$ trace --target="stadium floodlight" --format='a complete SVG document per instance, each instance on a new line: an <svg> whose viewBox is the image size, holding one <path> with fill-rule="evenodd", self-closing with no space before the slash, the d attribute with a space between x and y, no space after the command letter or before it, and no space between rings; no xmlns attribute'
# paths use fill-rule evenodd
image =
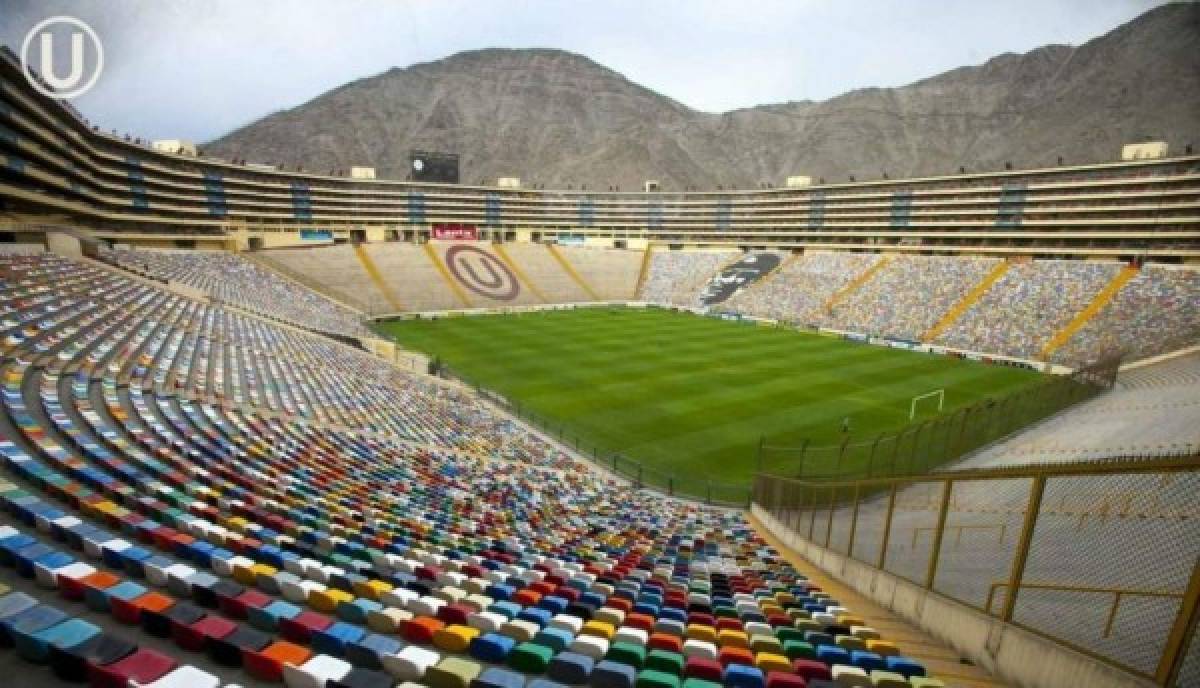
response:
<svg viewBox="0 0 1200 688"><path fill-rule="evenodd" d="M915 396L911 399L909 420L912 421L915 417L916 409L919 402L925 399L937 396L938 402L937 409L939 413L944 409L945 390L942 388L930 392Z"/></svg>

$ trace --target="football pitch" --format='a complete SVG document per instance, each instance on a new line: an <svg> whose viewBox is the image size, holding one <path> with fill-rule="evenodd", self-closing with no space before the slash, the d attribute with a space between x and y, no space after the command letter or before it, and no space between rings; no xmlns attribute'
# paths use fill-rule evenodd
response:
<svg viewBox="0 0 1200 688"><path fill-rule="evenodd" d="M944 414L987 397L998 397L1041 380L1041 375L1031 371L856 343L817 334L720 320L658 309L590 308L574 310L377 323L380 333L396 338L402 347L440 357L457 375L496 393L547 420L551 429L601 457L616 453L666 472L725 483L746 483L754 474L760 436L770 445L823 447L843 442L842 421L848 417L851 441L869 440L882 432L907 426L913 396L945 388ZM937 414L936 399L926 399L916 417L924 420Z"/></svg>

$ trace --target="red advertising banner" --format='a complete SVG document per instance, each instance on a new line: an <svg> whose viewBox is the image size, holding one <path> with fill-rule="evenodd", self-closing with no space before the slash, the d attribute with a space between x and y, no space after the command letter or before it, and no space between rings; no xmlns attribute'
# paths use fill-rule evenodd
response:
<svg viewBox="0 0 1200 688"><path fill-rule="evenodd" d="M432 225L432 238L446 240L478 240L478 232L475 225L463 224L438 224L436 223Z"/></svg>

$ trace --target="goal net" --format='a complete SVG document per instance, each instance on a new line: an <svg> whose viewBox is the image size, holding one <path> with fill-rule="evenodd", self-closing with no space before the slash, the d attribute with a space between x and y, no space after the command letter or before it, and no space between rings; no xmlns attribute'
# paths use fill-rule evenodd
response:
<svg viewBox="0 0 1200 688"><path fill-rule="evenodd" d="M937 412L939 413L943 410L945 397L944 388L943 388L912 397L910 405L910 413L909 420L912 421L916 415L918 406L924 400L937 398Z"/></svg>

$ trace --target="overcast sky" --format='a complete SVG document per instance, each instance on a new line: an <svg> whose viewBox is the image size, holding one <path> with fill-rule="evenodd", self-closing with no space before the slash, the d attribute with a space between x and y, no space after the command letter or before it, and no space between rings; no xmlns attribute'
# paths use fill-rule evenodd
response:
<svg viewBox="0 0 1200 688"><path fill-rule="evenodd" d="M143 137L207 141L270 112L298 105L337 85L394 67L435 60L463 50L491 47L551 47L581 53L693 108L714 112L790 100L822 100L859 87L902 85L959 66L979 63L1002 52L1024 52L1047 43L1081 44L1162 3L1158 0L600 0L0 0L0 41L18 51L25 35L35 23L54 15L78 16L96 30L105 48L105 70L93 90L72 102L95 123Z"/></svg>

